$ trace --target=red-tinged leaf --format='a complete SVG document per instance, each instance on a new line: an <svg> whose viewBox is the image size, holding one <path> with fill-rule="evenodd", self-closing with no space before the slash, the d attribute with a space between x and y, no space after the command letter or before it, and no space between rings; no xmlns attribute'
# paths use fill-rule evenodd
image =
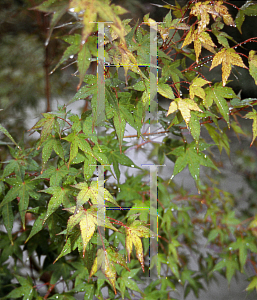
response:
<svg viewBox="0 0 257 300"><path fill-rule="evenodd" d="M52 130L56 124L56 116L50 113L43 113L44 118L38 121L31 129L37 129L42 127L41 136L39 146L46 140L48 139L50 134L51 134Z"/></svg>
<svg viewBox="0 0 257 300"><path fill-rule="evenodd" d="M142 243L140 237L146 237L155 236L155 235L150 229L145 226L143 226L144 222L137 220L130 219L132 220L128 220L128 225L126 228L126 244L127 256L130 262L130 256L134 244L136 251L136 255L141 265L143 272L144 270L144 260Z"/></svg>
<svg viewBox="0 0 257 300"><path fill-rule="evenodd" d="M119 264L120 265L127 269L127 271L131 272L130 271L130 270L127 266L125 258L120 253L115 251L112 247L108 247L107 250L107 252L111 259L113 263Z"/></svg>

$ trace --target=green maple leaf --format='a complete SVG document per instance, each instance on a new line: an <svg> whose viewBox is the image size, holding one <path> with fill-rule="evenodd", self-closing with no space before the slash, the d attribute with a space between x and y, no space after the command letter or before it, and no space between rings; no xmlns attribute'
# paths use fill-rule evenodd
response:
<svg viewBox="0 0 257 300"><path fill-rule="evenodd" d="M86 140L87 136L85 134L72 132L71 134L64 138L62 139L69 141L71 144L70 149L70 153L69 166L71 162L75 157L76 157L78 153L78 149L80 149L85 153L91 154L93 156L92 150L89 144Z"/></svg>
<svg viewBox="0 0 257 300"><path fill-rule="evenodd" d="M114 204L118 207L120 206L118 204L111 195L109 191L102 186L100 182L98 187L98 181L92 181L89 187L86 182L85 182L74 185L75 188L80 189L80 191L77 197L77 206L80 206L86 203L90 198L93 204L98 204L98 199L101 201L102 203L104 199ZM100 195L101 199L99 199L98 194L100 194ZM104 198L101 197L102 195Z"/></svg>
<svg viewBox="0 0 257 300"><path fill-rule="evenodd" d="M70 189L61 187L59 186L54 186L52 187L48 187L50 188L40 191L42 192L50 194L52 194L52 196L48 204L47 212L44 218L43 224L44 222L45 224L46 219L54 212L58 209L60 205L65 203L65 201L67 201L71 193Z"/></svg>
<svg viewBox="0 0 257 300"><path fill-rule="evenodd" d="M36 191L36 186L37 182L35 181L31 181L31 179L25 179L24 181L19 177L14 178L6 178L6 182L13 186L12 187L8 192L1 203L0 206L1 207L6 204L16 199L18 200L19 211L20 213L21 219L23 226L24 229L25 227L25 216L29 203L29 197L31 197L35 199L39 199L39 195Z"/></svg>
<svg viewBox="0 0 257 300"><path fill-rule="evenodd" d="M43 165L48 161L50 157L53 150L54 150L56 154L64 160L64 154L63 147L60 140L60 139L54 137L56 136L51 136L44 142L42 152L42 159Z"/></svg>
<svg viewBox="0 0 257 300"><path fill-rule="evenodd" d="M42 127L41 135L39 145L38 147L40 147L43 142L49 138L49 134L50 136L54 127L59 135L59 125L56 118L56 115L55 115L51 113L43 113L44 118L38 121L32 128L33 129L37 129Z"/></svg>
<svg viewBox="0 0 257 300"><path fill-rule="evenodd" d="M196 142L192 142L191 144L185 146L187 147L182 146L178 147L178 148L171 152L171 154L178 156L177 160L176 160L173 173L173 177L179 173L188 165L189 170L191 174L195 181L199 181L200 165L213 168L217 170L218 170L209 157L205 155L205 154L201 152L207 149L207 148L211 146L211 145L204 143L200 142L197 146Z"/></svg>
<svg viewBox="0 0 257 300"><path fill-rule="evenodd" d="M72 172L78 172L78 170L74 168L69 168L65 165L63 165L59 167L50 166L40 175L37 178L37 179L42 178L49 178L50 180L50 186L59 186L61 183L63 178L68 174Z"/></svg>
<svg viewBox="0 0 257 300"><path fill-rule="evenodd" d="M229 110L227 102L225 98L230 98L228 99L237 98L232 88L228 87L224 87L221 83L215 83L213 87L207 87L205 90L206 94L206 98L204 102L204 104L207 108L211 106L214 102L217 106L221 115L223 116L229 127Z"/></svg>

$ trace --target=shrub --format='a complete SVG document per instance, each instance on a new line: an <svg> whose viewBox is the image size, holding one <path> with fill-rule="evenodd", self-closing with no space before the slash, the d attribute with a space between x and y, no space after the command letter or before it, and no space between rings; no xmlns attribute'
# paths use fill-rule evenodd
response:
<svg viewBox="0 0 257 300"><path fill-rule="evenodd" d="M247 268L256 269L256 239L257 217L250 211L240 212L232 195L218 186L212 178L220 168L210 149L217 147L220 153L224 150L229 156L230 146L226 128L238 135L247 134L240 126L239 118L251 119L253 137L250 145L255 146L257 114L255 109L256 99L243 99L229 86L232 73L244 68L257 83L257 57L253 49L246 55L238 51L242 44L256 41L255 36L238 43L224 30L231 25L241 31L245 16L257 15L257 5L250 2L239 8L222 1L190 1L184 6L166 4L161 7L169 11L160 24L146 15L142 23L120 18L126 11L107 0L75 0L69 1L47 0L34 9L52 14L49 36L65 13L73 17L72 25L68 24L67 34L59 37L69 45L55 69L71 58L77 63L78 90L68 103L86 99L88 104L80 115L71 112L65 104L56 111L48 112L31 128L41 136L30 146L21 142L17 143L1 124L0 130L13 144L8 146L7 160L2 165L0 186L1 190L1 219L5 229L1 231L1 298L6 299L75 299L77 293L84 292L84 299L105 299L108 290L108 299L169 299L176 296L176 288L182 285L185 298L191 291L198 297L200 291L214 280L218 272L229 282L239 271L246 274ZM190 193L173 183L173 178L187 167L194 180L199 193ZM146 157L148 144L151 153L148 157L149 166L136 165L129 157L129 150L135 147ZM157 175L158 166L163 165L168 159L174 163L173 171L165 169L166 180ZM171 101L167 110L156 103L157 87L159 96ZM257 289L257 275L253 273L246 291ZM120 179L124 167L138 169L132 177L125 172L125 182ZM213 69L220 66L221 81L213 80ZM190 268L190 257L194 252L198 270ZM164 138L161 143L154 143L154 135ZM95 72L88 72L96 60L98 64ZM134 134L127 135L128 125L134 130ZM251 202L251 208L256 209L256 204ZM237 14L232 18L232 10Z"/></svg>

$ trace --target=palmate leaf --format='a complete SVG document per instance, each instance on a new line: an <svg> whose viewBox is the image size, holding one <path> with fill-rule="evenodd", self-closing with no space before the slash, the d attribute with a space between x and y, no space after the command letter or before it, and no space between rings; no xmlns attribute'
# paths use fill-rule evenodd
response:
<svg viewBox="0 0 257 300"><path fill-rule="evenodd" d="M114 264L118 264L130 271L127 265L123 256L117 252L111 247L108 247L105 252L102 248L98 250L97 255L95 259L90 273L90 277L92 277L97 271L100 265L100 268L113 287L115 293L116 295L116 290L115 286L116 280L116 270Z"/></svg>
<svg viewBox="0 0 257 300"><path fill-rule="evenodd" d="M233 48L229 48L229 49L224 48L216 54L215 55L212 62L210 69L211 70L220 64L222 64L222 78L223 86L225 86L228 78L231 72L232 65L235 65L244 68L248 69L243 62L242 58L236 52Z"/></svg>
<svg viewBox="0 0 257 300"><path fill-rule="evenodd" d="M257 16L257 4L253 3L255 2L247 1L244 5L239 8L241 9L239 9L235 20L236 24L237 27L241 34L242 34L242 32L241 28L243 23L245 19L245 15L250 16Z"/></svg>
<svg viewBox="0 0 257 300"><path fill-rule="evenodd" d="M43 142L48 139L49 135L51 135L52 129L56 128L57 130L59 127L59 125L56 119L56 115L55 115L51 113L44 113L42 114L44 118L39 120L39 121L29 130L34 129L42 128L40 140L39 144L39 148ZM59 132L60 131L56 132L59 133Z"/></svg>
<svg viewBox="0 0 257 300"><path fill-rule="evenodd" d="M132 250L134 244L136 251L136 255L141 265L143 272L144 270L144 263L143 248L141 240L140 237L148 238L151 236L155 236L155 235L149 228L144 225L146 225L143 221L135 220L134 219L132 214L128 220L128 222L125 230L126 234L126 246L127 256L130 262L130 257Z"/></svg>
<svg viewBox="0 0 257 300"><path fill-rule="evenodd" d="M80 206L77 210L75 206L67 210L75 213L69 218L67 226L67 233L69 234L74 227L79 223L81 235L83 243L83 256L84 258L86 248L88 243L92 237L96 228L96 226L103 226L107 228L109 228L115 231L117 231L117 230L111 223L108 219L101 219L97 214L98 210L98 206L91 206L91 208L87 210L82 208L82 206Z"/></svg>
<svg viewBox="0 0 257 300"><path fill-rule="evenodd" d="M202 112L202 110L198 107L197 103L192 100L192 99L187 98L183 99L181 98L177 98L173 101L172 101L169 107L167 114L167 116L172 113L178 110L180 111L183 118L188 128L188 126L191 116L191 111L197 111Z"/></svg>
<svg viewBox="0 0 257 300"><path fill-rule="evenodd" d="M198 77L194 79L190 85L189 90L190 99L194 100L194 96L197 96L205 100L205 91L201 87L211 82Z"/></svg>
<svg viewBox="0 0 257 300"><path fill-rule="evenodd" d="M233 98L237 98L237 97L232 88L228 87L224 87L221 83L215 83L213 87L208 87L205 89L206 97L204 104L207 108L210 107L214 101L218 108L220 113L223 117L229 126L229 110L227 102L225 98L231 99Z"/></svg>
<svg viewBox="0 0 257 300"><path fill-rule="evenodd" d="M92 203L97 205L98 203L98 192L100 195L104 195L104 199L100 199L102 200L106 199L105 200L110 202L119 207L118 203L116 202L107 189L105 189L102 184L97 182L99 181L92 181L89 187L86 182L75 184L74 186L72 186L76 188L81 190L80 191L77 197L77 206L80 206L86 203L87 203L90 198ZM100 186L97 185L99 184Z"/></svg>
<svg viewBox="0 0 257 300"><path fill-rule="evenodd" d="M60 138L55 138L55 136L51 136L51 134L48 139L43 143L42 156L42 162L44 166L45 164L49 159L53 150L54 150L56 154L64 160L64 153L63 148L61 143Z"/></svg>
<svg viewBox="0 0 257 300"><path fill-rule="evenodd" d="M35 299L37 298L37 294L33 286L33 284L32 280L28 275L27 279L21 276L17 275L15 275L16 279L17 279L21 286L12 290L9 294L2 298L3 299L8 299L19 298L23 297L24 300L26 299L29 300Z"/></svg>
<svg viewBox="0 0 257 300"><path fill-rule="evenodd" d="M24 230L25 228L25 216L29 203L29 197L31 197L35 199L39 199L39 193L36 192L36 188L37 182L35 181L31 181L31 179L25 179L24 181L19 177L14 178L6 178L5 180L8 184L12 185L12 187L8 192L4 198L0 205L0 208L15 199L19 200L18 201L19 210ZM11 213L11 211L8 212Z"/></svg>
<svg viewBox="0 0 257 300"><path fill-rule="evenodd" d="M178 148L171 152L171 154L178 156L178 157L175 163L173 174L173 176L177 175L179 173L188 165L189 170L191 174L195 181L199 181L200 165L216 169L218 171L217 167L216 167L208 156L203 153L202 152L212 145L201 142L197 145L196 142L192 142L191 144L187 144L185 149L184 145L179 147Z"/></svg>
<svg viewBox="0 0 257 300"><path fill-rule="evenodd" d="M78 153L78 149L81 149L84 153L91 154L89 155L93 156L92 150L89 144L86 140L87 136L85 134L73 132L63 139L69 141L71 144L70 149L70 153L69 166L71 162L75 157L76 157Z"/></svg>
<svg viewBox="0 0 257 300"><path fill-rule="evenodd" d="M52 187L48 187L50 188L40 191L46 193L51 194L53 195L50 200L48 204L47 212L44 218L43 224L44 224L47 218L54 212L58 209L60 205L64 203L67 197L68 198L71 194L71 190L67 188L65 188L58 186L54 186Z"/></svg>

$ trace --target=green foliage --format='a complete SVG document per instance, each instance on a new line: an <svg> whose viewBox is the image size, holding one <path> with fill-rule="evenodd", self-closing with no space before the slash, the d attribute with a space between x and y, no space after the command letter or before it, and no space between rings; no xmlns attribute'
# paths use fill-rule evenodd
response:
<svg viewBox="0 0 257 300"><path fill-rule="evenodd" d="M174 299L178 297L177 286L182 286L184 298L193 293L198 298L202 290L214 280L218 271L230 283L239 271L247 276L250 282L246 291L257 290L256 273L249 275L246 268L257 269L257 217L256 204L253 200L248 211L239 210L233 195L221 189L215 179L221 168L213 153L217 149L230 155L230 143L227 128L238 136L250 136L246 129L240 127L239 118L252 120L252 142L247 140L249 146L256 146L257 126L256 99L244 99L226 84L235 66L248 69L236 48L233 37L222 31L228 26L237 26L240 33L245 16L256 15L256 5L249 3L239 8L234 21L224 1L190 1L185 7L166 5L160 7L170 10L160 26L146 14L143 23L134 25L132 21L119 17L127 11L107 0L78 0L66 1L50 0L37 5L34 10L52 14L46 43L50 42L57 25L68 15L73 19L66 32L60 32L60 39L69 44L53 70L57 70L62 64L71 59L76 63L77 92L70 97L69 104L85 99L88 103L81 114L72 113L65 104L52 112L42 113L42 117L31 129L40 136L30 144L15 140L5 127L0 125L2 137L1 146L4 152L0 173L0 209L1 217L0 246L1 251L0 296L4 299L75 299L77 293L84 292L84 299L106 299L102 289L107 287L109 299L133 299L134 295L143 299ZM148 152L149 164L163 165L165 160L174 163L173 171L167 170L168 180L158 176L158 201L149 172L140 165L136 165L128 155L133 148L139 149L146 156L143 146L154 145ZM104 66L105 80L100 86L97 74L89 74L101 42L97 38L97 22L112 21L106 25L105 58L108 65ZM158 90L154 91L151 86L154 66L150 58L152 26L157 27L158 69ZM177 186L172 179L187 167L197 187L198 194ZM157 122L147 112L155 92L170 102L168 110L158 104L158 131L152 131ZM249 73L256 84L256 53L252 50L248 54ZM152 239L157 243L159 253L152 256L149 266L149 243ZM96 126L96 107L101 105L105 113L100 127ZM214 81L211 69L221 64L221 81ZM247 177L252 188L256 190L256 168ZM195 253L198 270L190 268L190 252ZM99 90L105 84L105 99L98 99ZM205 77L201 72L202 63L211 71ZM164 138L161 143L155 143L152 137L156 134ZM132 177L123 172L125 167L135 171ZM242 156L249 165L257 160ZM29 275L25 277L23 270L28 268L27 260L30 268ZM9 256L13 258L14 264L7 268ZM128 125L136 132L127 136ZM152 275L145 285L149 270ZM256 41L255 36L247 41ZM29 258L24 261L24 252ZM64 288L58 288L62 281ZM41 290L42 282L46 289ZM137 140L133 146L132 138Z"/></svg>

